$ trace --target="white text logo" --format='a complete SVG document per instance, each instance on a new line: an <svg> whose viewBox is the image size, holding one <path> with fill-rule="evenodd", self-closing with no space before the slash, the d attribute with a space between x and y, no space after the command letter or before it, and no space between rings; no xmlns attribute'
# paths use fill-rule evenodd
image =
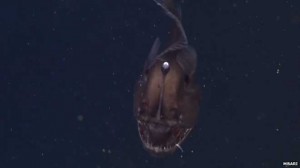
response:
<svg viewBox="0 0 300 168"><path fill-rule="evenodd" d="M298 162L283 162L283 166L297 166L298 164Z"/></svg>

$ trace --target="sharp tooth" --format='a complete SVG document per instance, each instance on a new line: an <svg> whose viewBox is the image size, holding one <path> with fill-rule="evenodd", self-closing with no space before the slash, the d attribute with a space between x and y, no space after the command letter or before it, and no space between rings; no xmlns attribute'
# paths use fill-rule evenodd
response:
<svg viewBox="0 0 300 168"><path fill-rule="evenodd" d="M161 145L159 148L160 152L164 151L163 150L163 147Z"/></svg>
<svg viewBox="0 0 300 168"><path fill-rule="evenodd" d="M159 147L157 147L159 146L155 147L155 151L158 152L159 152Z"/></svg>
<svg viewBox="0 0 300 168"><path fill-rule="evenodd" d="M182 153L183 151L182 147L178 144L176 144L176 147L180 149L181 151Z"/></svg>

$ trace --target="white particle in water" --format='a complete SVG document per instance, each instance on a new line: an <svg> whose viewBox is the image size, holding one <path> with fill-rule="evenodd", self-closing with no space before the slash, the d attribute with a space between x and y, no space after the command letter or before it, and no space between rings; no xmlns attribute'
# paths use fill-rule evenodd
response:
<svg viewBox="0 0 300 168"><path fill-rule="evenodd" d="M78 115L77 118L78 121L81 122L82 122L84 118L83 115Z"/></svg>

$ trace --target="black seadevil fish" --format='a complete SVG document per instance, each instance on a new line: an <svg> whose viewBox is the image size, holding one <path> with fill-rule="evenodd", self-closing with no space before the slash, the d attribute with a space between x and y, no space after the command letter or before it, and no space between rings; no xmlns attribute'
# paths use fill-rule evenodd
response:
<svg viewBox="0 0 300 168"><path fill-rule="evenodd" d="M196 123L199 107L200 97L198 87L195 81L195 74L197 63L197 56L195 50L188 45L186 35L181 23L180 8L176 6L174 0L154 0L174 22L174 28L170 45L166 49L159 53L160 43L159 37L155 40L147 60L142 74L137 83L134 98L134 111L137 121L139 134L145 149L155 156L164 156L173 153L178 148L182 150L180 145L185 139Z"/></svg>

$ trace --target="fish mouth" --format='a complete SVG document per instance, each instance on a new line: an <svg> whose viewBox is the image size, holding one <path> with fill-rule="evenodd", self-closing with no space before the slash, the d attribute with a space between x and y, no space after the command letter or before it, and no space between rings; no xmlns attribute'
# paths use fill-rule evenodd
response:
<svg viewBox="0 0 300 168"><path fill-rule="evenodd" d="M177 148L181 148L179 146L184 140L191 130L191 128L186 128L182 127L178 124L174 125L170 125L166 123L161 123L151 121L147 122L142 121L138 119L138 130L140 138L146 150L150 152L151 155L158 156L158 157L163 156L167 154L175 152Z"/></svg>

